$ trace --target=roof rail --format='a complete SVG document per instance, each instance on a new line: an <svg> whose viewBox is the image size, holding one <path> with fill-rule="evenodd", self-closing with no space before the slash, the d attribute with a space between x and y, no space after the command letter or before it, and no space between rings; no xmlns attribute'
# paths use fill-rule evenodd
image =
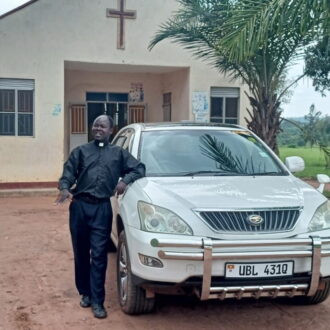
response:
<svg viewBox="0 0 330 330"><path fill-rule="evenodd" d="M205 123L183 120L184 121L176 122L157 122L147 123L143 123L141 124L145 127L162 126L200 126L215 127L219 127L238 128L245 128L241 126L235 124L215 123Z"/></svg>

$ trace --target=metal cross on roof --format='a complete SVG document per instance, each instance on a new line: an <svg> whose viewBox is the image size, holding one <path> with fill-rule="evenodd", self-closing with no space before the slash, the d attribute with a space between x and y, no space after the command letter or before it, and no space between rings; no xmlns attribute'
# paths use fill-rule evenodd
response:
<svg viewBox="0 0 330 330"><path fill-rule="evenodd" d="M118 19L117 41L117 48L120 49L125 49L125 40L124 42L125 31L124 26L125 28L124 19L126 18L131 19L135 19L136 17L136 11L134 10L126 10L125 12L125 0L117 0L119 9L107 9L106 14L107 12L107 17L113 17Z"/></svg>

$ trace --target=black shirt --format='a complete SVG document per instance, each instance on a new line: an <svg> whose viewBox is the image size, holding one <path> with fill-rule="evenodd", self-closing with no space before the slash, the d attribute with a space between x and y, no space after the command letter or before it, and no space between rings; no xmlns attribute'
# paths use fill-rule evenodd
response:
<svg viewBox="0 0 330 330"><path fill-rule="evenodd" d="M77 147L73 150L64 165L62 176L59 181L59 190L69 189L76 184L72 191L73 195L83 194L82 193L91 195L97 198L108 198L112 195L120 177L124 183L128 184L144 176L145 176L145 166L137 160L127 151L117 146L106 143L101 148L98 141L93 141Z"/></svg>

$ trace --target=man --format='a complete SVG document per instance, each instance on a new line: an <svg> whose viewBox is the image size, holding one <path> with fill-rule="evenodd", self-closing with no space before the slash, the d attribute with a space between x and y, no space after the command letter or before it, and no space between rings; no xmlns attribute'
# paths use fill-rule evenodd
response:
<svg viewBox="0 0 330 330"><path fill-rule="evenodd" d="M103 115L96 118L92 127L92 133L94 140L78 147L73 150L64 165L62 176L59 181L59 191L55 204L61 204L67 200L72 200L69 208L70 214L70 229L73 247L75 264L75 278L76 286L81 297L80 307L91 307L95 317L100 318L105 318L107 313L104 307L105 290L104 286L107 263L107 249L112 223L112 211L110 203L110 196L114 194L123 194L128 184L144 176L145 168L143 164L139 162L128 152L117 146L109 145L109 138L112 133L113 123L111 117ZM70 188L75 185L71 192Z"/></svg>

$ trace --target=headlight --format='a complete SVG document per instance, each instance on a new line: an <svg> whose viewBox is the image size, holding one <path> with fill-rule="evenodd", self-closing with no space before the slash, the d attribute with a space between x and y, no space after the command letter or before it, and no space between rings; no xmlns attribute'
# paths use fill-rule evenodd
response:
<svg viewBox="0 0 330 330"><path fill-rule="evenodd" d="M138 208L142 229L146 231L152 232L167 233L171 234L194 235L192 230L187 223L174 213L164 208L144 202L140 201L138 203Z"/></svg>
<svg viewBox="0 0 330 330"><path fill-rule="evenodd" d="M330 228L330 201L327 201L318 208L315 213L308 227L309 232L310 231L317 231L321 230L328 229Z"/></svg>

